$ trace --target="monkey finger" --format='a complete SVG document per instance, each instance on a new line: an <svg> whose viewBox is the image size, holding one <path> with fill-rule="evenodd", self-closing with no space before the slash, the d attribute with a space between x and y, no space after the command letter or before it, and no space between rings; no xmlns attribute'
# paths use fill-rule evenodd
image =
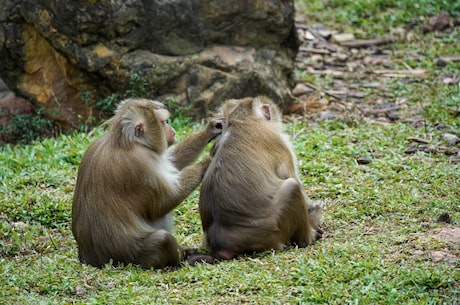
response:
<svg viewBox="0 0 460 305"><path fill-rule="evenodd" d="M319 226L315 228L316 234L316 240L318 240L322 238L324 233L324 228L323 230L322 226Z"/></svg>

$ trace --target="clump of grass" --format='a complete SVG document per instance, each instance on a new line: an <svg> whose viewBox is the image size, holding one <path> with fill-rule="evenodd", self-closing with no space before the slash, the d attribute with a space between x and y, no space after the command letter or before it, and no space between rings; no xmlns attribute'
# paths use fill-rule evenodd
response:
<svg viewBox="0 0 460 305"><path fill-rule="evenodd" d="M460 2L448 0L424 0L415 2L410 0L405 0L401 1L395 0L343 0L309 1L299 0L295 2L299 11L316 21L335 28L339 26L341 30L355 33L358 37L363 36L368 36L387 34L389 30L399 27L405 27L408 23L413 21L420 22L426 21L426 18L442 11L447 11L453 16L457 15L460 9Z"/></svg>
<svg viewBox="0 0 460 305"><path fill-rule="evenodd" d="M14 112L3 113L2 116L9 118L9 124L6 126L0 126L0 132L3 140L12 143L28 143L39 138L49 135L51 133L53 125L52 121L45 116L45 108L40 107L33 113L27 113L23 114Z"/></svg>
<svg viewBox="0 0 460 305"><path fill-rule="evenodd" d="M41 303L162 303L166 304L191 303L305 303L332 304L355 303L403 304L448 303L459 297L459 270L448 261L432 262L430 250L445 249L455 254L459 246L445 242L420 242L420 238L434 228L443 227L435 220L441 212L448 211L454 224L460 224L458 164L451 164L445 155L428 155L434 160L427 162L425 153L404 155L408 135L421 137L426 131L404 123L385 126L365 123L351 125L339 122L325 122L313 125L289 124L286 129L293 137L294 148L299 158L301 176L309 196L327 201L324 219L326 234L323 240L305 249L289 247L283 252L269 252L244 256L237 260L193 267L184 265L179 269L146 271L136 266L108 267L100 270L78 263L76 245L70 232L70 220L72 193L79 161L90 142L104 131L97 129L94 135L75 134L37 142L31 145L3 146L0 152L0 160L7 170L1 172L0 215L2 222L0 228L1 258L0 271L4 276L0 278L1 296L6 302ZM197 189L175 212L177 239L186 246L199 246L201 239ZM372 160L363 170L354 160L361 155L369 155Z"/></svg>

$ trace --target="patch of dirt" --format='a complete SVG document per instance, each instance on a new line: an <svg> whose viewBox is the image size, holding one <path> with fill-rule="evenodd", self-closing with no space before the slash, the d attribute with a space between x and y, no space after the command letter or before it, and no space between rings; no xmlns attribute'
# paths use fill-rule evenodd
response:
<svg viewBox="0 0 460 305"><path fill-rule="evenodd" d="M402 244L403 249L396 252L391 255L394 259L399 260L405 257L408 258L429 257L434 263L443 262L448 262L449 264L456 265L460 260L460 227L456 226L448 226L434 229L424 233L412 235L412 239L406 243ZM432 248L436 246L436 250ZM433 240L437 241L434 244Z"/></svg>
<svg viewBox="0 0 460 305"><path fill-rule="evenodd" d="M438 228L431 231L427 233L427 235L441 242L447 242L455 244L460 247L460 227L441 227L443 228Z"/></svg>
<svg viewBox="0 0 460 305"><path fill-rule="evenodd" d="M439 250L426 250L434 262L445 261L455 263L460 260L460 227L443 227L441 228L433 229L425 234L424 238L429 239L435 239L441 243L451 244L453 247L447 247L443 249Z"/></svg>

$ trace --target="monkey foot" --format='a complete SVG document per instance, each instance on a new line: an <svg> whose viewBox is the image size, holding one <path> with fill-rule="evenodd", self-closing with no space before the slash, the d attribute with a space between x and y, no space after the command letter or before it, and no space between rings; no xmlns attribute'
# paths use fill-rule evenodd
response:
<svg viewBox="0 0 460 305"><path fill-rule="evenodd" d="M194 254L188 257L187 258L187 262L188 262L190 266L194 266L198 263L203 263L214 264L215 262L215 260L213 256L212 255L202 254Z"/></svg>

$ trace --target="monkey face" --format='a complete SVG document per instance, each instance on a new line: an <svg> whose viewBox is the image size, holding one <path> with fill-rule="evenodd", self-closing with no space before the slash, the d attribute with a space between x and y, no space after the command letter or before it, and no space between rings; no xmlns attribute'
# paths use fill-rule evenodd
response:
<svg viewBox="0 0 460 305"><path fill-rule="evenodd" d="M166 138L168 145L169 146L175 143L175 137L176 133L173 127L172 127L165 121L162 122Z"/></svg>
<svg viewBox="0 0 460 305"><path fill-rule="evenodd" d="M154 110L154 114L156 117L159 122L160 120L163 129L166 141L168 145L169 146L173 144L174 145L176 132L175 131L167 122L168 118L169 119L170 115L169 111L165 108L164 108L163 104L159 104L163 107L162 108Z"/></svg>

